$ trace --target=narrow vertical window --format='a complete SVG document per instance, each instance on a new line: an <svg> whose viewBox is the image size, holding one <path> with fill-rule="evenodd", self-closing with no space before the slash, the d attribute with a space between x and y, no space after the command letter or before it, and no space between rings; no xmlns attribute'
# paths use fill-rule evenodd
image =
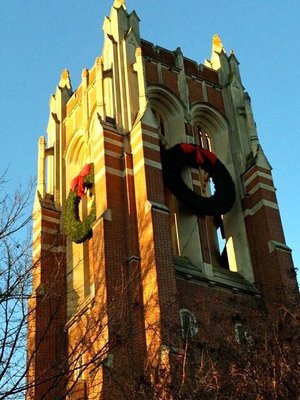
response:
<svg viewBox="0 0 300 400"><path fill-rule="evenodd" d="M170 211L171 233L173 249L174 255L180 255L179 233L178 222L178 208L177 201L169 190L166 188L165 194L165 198L166 204ZM152 109L152 111L156 119L157 124L158 128L158 133L160 140L160 150L162 154L165 150L166 145L165 132L165 126L164 121L161 115L157 111Z"/></svg>
<svg viewBox="0 0 300 400"><path fill-rule="evenodd" d="M238 344L245 345L249 350L253 345L253 340L251 336L248 332L243 322L237 321L234 326L235 335L235 339Z"/></svg>
<svg viewBox="0 0 300 400"><path fill-rule="evenodd" d="M195 317L193 313L186 309L181 309L180 312L181 326L182 338L186 340L194 338L197 335L198 331L197 322Z"/></svg>
<svg viewBox="0 0 300 400"><path fill-rule="evenodd" d="M226 238L223 224L223 220L221 214L217 217L206 217L206 223L207 227L210 246L210 251L212 263L214 265L229 270L229 266L226 248ZM209 135L198 125L196 129L200 146L210 151L213 151L211 141ZM207 196L211 196L214 192L214 186L211 180L206 172L202 172L202 193Z"/></svg>

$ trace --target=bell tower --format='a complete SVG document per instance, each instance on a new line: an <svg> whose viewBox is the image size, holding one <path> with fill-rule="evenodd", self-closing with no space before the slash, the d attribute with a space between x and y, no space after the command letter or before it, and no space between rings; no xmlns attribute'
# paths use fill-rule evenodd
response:
<svg viewBox="0 0 300 400"><path fill-rule="evenodd" d="M83 69L81 84L73 90L68 70L63 71L55 92L50 99L50 114L46 137L39 138L38 181L34 212L34 244L33 293L29 303L28 356L28 400L64 398L72 400L182 398L186 385L193 385L197 378L191 368L186 374L185 367L194 357L186 359L185 346L188 338L197 343L218 342L217 330L234 339L235 332L231 322L237 315L249 328L267 311L272 313L276 302L290 309L296 305L298 293L290 249L285 243L270 165L260 145L249 96L242 84L238 60L232 52L228 56L218 35L213 38L211 59L202 65L185 57L180 48L168 51L141 38L137 13L126 10L125 1L116 0L103 24L104 40L103 51L90 69ZM207 208L197 212L181 199L188 197L207 204ZM166 178L166 159L171 174L177 172L172 189ZM228 196L228 189L233 203L224 211L221 206ZM174 148L182 151L180 169L178 155L171 155ZM176 189L176 178L183 189ZM231 186L223 185L226 176Z"/></svg>

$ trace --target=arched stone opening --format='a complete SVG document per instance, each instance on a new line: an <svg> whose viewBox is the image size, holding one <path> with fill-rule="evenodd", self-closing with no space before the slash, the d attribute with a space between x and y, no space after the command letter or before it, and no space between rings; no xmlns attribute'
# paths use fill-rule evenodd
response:
<svg viewBox="0 0 300 400"><path fill-rule="evenodd" d="M68 240L67 245L67 272L68 294L68 315L70 316L74 313L76 309L84 300L90 292L90 281L89 254L88 242L77 244ZM73 136L65 152L66 180L67 196L71 187L71 183L74 178L78 176L83 167L89 162L89 156L88 145L86 141L86 136L84 130L78 130ZM88 196L85 196L81 201L79 207L79 212L81 220L86 218L90 204Z"/></svg>
<svg viewBox="0 0 300 400"><path fill-rule="evenodd" d="M175 95L162 86L153 86L148 89L148 97L151 109L157 121L158 129L161 145L161 152L173 146L178 143L185 142L188 140L186 133L185 122L185 110L183 105ZM166 203L170 210L171 231L174 255L188 259L194 265L201 270L203 265L197 216L189 212L172 194L166 187L165 193ZM185 180L190 187L192 187L192 180L191 171L187 168L183 173Z"/></svg>

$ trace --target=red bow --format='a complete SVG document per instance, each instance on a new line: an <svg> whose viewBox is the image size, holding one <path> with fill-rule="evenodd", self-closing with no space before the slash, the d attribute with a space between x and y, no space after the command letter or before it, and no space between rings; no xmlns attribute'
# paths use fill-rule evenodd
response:
<svg viewBox="0 0 300 400"><path fill-rule="evenodd" d="M78 196L82 198L83 197L85 196L85 192L84 177L85 177L91 173L91 165L89 164L87 164L82 170L79 174L79 175L74 178L71 183L71 187L72 191L77 193Z"/></svg>
<svg viewBox="0 0 300 400"><path fill-rule="evenodd" d="M195 152L198 165L200 165L204 164L205 160L202 155L206 156L212 165L216 164L217 159L216 155L208 150L193 144L182 143L180 145L184 153L190 153Z"/></svg>

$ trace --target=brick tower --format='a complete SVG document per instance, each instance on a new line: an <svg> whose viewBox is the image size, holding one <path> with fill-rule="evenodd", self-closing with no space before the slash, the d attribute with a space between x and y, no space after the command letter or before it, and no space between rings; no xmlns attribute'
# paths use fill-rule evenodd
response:
<svg viewBox="0 0 300 400"><path fill-rule="evenodd" d="M55 92L51 97L47 139L39 138L37 195L34 208L33 293L29 303L28 354L28 400L82 399L200 399L197 385L196 362L191 343L217 350L220 334L233 342L256 335L252 331L258 320L263 327L266 315L276 315L282 307L292 313L299 297L290 250L285 241L269 163L260 145L252 112L250 98L242 84L237 60L234 54L227 55L218 36L214 36L211 59L203 65L184 57L179 47L174 51L155 46L140 37L138 15L134 12L128 14L124 1L115 0L109 17L104 19L104 49L92 68L82 70L82 83L73 91L68 71L64 70ZM178 143L196 144L215 153L232 177L235 187L234 206L222 216L197 215L179 201L163 181L163 153ZM185 166L183 173L185 183L196 193L209 197L214 189L207 181L207 174L200 168Z"/></svg>

